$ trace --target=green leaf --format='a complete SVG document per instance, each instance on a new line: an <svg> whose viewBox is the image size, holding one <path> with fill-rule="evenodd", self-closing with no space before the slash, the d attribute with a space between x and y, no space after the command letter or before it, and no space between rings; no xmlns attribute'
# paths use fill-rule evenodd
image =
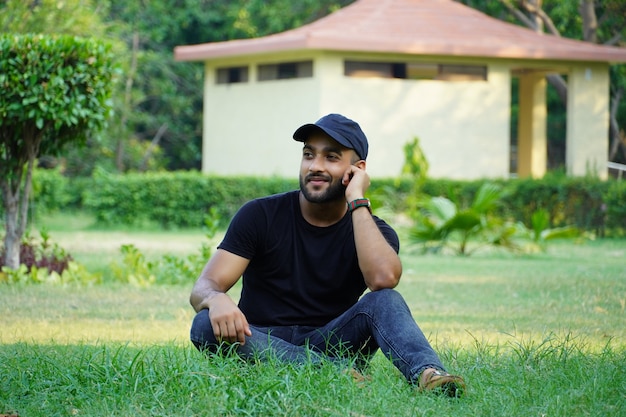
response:
<svg viewBox="0 0 626 417"><path fill-rule="evenodd" d="M475 213L470 211L463 211L458 213L447 221L444 225L443 228L451 232L456 230L463 231L469 231L473 229L481 224L481 217Z"/></svg>
<svg viewBox="0 0 626 417"><path fill-rule="evenodd" d="M535 240L540 237L542 231L543 231L549 227L550 217L548 211L544 209L540 209L532 213L531 219L531 224Z"/></svg>
<svg viewBox="0 0 626 417"><path fill-rule="evenodd" d="M564 226L566 227L555 228L551 229L543 230L540 235L541 240L547 240L567 238L572 238L577 237L581 235L580 230L575 227L571 226Z"/></svg>
<svg viewBox="0 0 626 417"><path fill-rule="evenodd" d="M429 200L425 202L422 206L426 212L428 216L434 219L439 223L444 223L455 215L457 211L457 209L453 202L448 199L444 197L434 197Z"/></svg>
<svg viewBox="0 0 626 417"><path fill-rule="evenodd" d="M496 184L490 183L484 183L478 190L476 195L472 204L472 209L479 213L486 213L496 207L498 203L503 197L504 193L500 186Z"/></svg>

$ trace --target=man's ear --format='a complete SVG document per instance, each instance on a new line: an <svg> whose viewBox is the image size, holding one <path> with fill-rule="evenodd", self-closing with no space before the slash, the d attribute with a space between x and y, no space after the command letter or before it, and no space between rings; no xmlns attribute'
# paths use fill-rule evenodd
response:
<svg viewBox="0 0 626 417"><path fill-rule="evenodd" d="M353 165L360 169L365 170L366 168L366 161L364 160L360 160L353 164Z"/></svg>

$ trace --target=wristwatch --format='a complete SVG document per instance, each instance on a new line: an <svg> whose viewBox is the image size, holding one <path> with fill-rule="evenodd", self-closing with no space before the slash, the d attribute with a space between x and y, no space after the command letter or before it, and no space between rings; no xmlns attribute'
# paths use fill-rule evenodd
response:
<svg viewBox="0 0 626 417"><path fill-rule="evenodd" d="M348 211L351 212L360 207L367 207L371 214L370 200L365 198L360 198L352 201L348 203Z"/></svg>

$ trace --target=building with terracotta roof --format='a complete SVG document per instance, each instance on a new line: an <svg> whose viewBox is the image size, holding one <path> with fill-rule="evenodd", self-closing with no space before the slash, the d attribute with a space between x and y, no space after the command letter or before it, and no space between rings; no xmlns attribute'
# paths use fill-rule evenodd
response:
<svg viewBox="0 0 626 417"><path fill-rule="evenodd" d="M396 177L404 162L403 146L417 137L429 163L429 176L461 179L506 178L511 174L511 80L519 78L519 105L516 173L521 176L543 176L547 168L546 109L546 74L557 73L568 77L566 164L568 175L598 174L602 179L607 177L609 98L609 64L626 62L626 48L603 46L539 33L498 20L451 0L360 0L314 22L292 30L259 38L175 47L175 60L205 62L203 133L203 172L225 175L297 175L302 145L290 139L294 130L302 124L311 122L328 113L340 113L359 122L371 142L367 168L373 177Z"/></svg>

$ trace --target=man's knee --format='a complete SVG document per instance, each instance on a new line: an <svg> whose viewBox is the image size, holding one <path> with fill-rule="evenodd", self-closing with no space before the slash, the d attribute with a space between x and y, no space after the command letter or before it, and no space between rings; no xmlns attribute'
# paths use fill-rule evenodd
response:
<svg viewBox="0 0 626 417"><path fill-rule="evenodd" d="M405 304L404 299L401 294L394 289L381 289L381 290L369 292L362 297L362 300L365 302L385 305L396 304L396 303Z"/></svg>
<svg viewBox="0 0 626 417"><path fill-rule="evenodd" d="M409 307L401 294L397 291L393 289L383 289L376 291L370 292L364 295L359 302L362 303L362 308L376 315L380 313L386 312L394 314L403 312L404 313L410 313Z"/></svg>

